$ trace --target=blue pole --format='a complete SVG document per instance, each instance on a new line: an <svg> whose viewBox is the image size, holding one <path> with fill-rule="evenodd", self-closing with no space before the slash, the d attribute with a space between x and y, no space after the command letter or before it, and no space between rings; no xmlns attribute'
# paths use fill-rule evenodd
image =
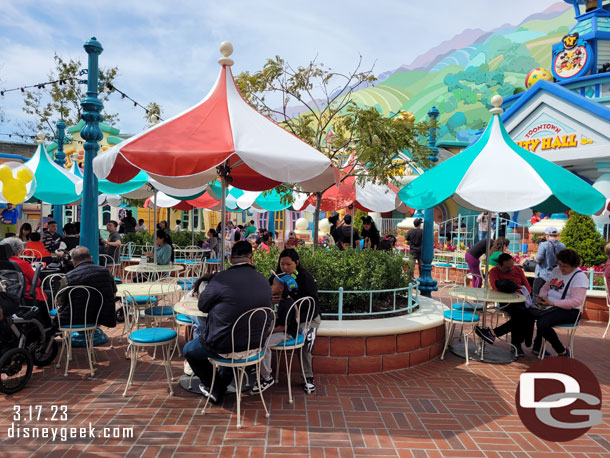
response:
<svg viewBox="0 0 610 458"><path fill-rule="evenodd" d="M65 164L65 160L66 156L63 150L63 146L64 142L66 125L64 121L60 121L56 123L57 129L57 149L55 153L54 162L63 168ZM61 235L63 231L63 205L54 205L53 210L53 219L57 222L58 228L58 233Z"/></svg>
<svg viewBox="0 0 610 458"><path fill-rule="evenodd" d="M434 252L434 211L432 207L424 210L424 220L422 248L422 264L420 267L420 283L419 287L420 291L423 296L430 297L432 292L437 290L437 283L432 277L432 264ZM436 146L436 129L431 127L429 133L429 141L428 145L432 153L427 157L434 165L438 160L438 149ZM428 113L431 122L436 122L440 113L436 107L432 107Z"/></svg>
<svg viewBox="0 0 610 458"><path fill-rule="evenodd" d="M97 197L98 193L98 181L93 172L92 162L99 149L99 142L104 137L98 123L103 120L101 113L104 104L98 99L98 58L103 49L100 43L93 36L90 41L85 43L84 48L88 55L88 66L87 97L80 102L83 109L81 117L86 123L80 133L85 142L84 147L85 153L83 187L82 212L80 244L90 249L94 264L99 262L99 237Z"/></svg>

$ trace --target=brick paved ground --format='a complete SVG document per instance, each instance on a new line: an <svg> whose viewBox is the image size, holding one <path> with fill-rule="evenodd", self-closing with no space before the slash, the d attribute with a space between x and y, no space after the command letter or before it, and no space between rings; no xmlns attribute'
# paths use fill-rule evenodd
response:
<svg viewBox="0 0 610 458"><path fill-rule="evenodd" d="M53 367L36 370L27 388L12 397L0 397L0 456L26 455L64 457L94 455L164 457L188 455L195 456L249 457L272 455L327 457L380 456L428 457L459 456L519 457L536 456L610 457L610 422L606 406L604 424L591 429L585 437L564 444L544 442L526 431L516 414L514 396L519 374L536 360L529 356L507 366L495 366L473 363L468 365L450 353L445 361L435 360L413 368L369 376L321 376L317 395L306 396L297 388L294 405L288 404L285 380L266 393L273 414L267 419L256 396L244 400L245 427L236 431L232 398L203 417L200 413L204 398L183 391L177 386L175 396L169 398L162 365L145 355L139 364L135 384L125 399L121 396L129 370L121 348L102 347L97 351L101 364L94 379L86 376L84 350L75 350L74 368L68 377ZM66 443L44 439L6 439L15 403L26 407L32 403L49 409L51 405L64 404L68 407L68 422L56 422L53 426L87 425L90 421L96 427L124 425L134 427L134 439L70 440ZM576 340L576 355L592 369L600 381L605 399L610 399L610 340L601 341L602 323L586 323L579 329ZM181 372L182 363L177 355L173 364L176 376Z"/></svg>

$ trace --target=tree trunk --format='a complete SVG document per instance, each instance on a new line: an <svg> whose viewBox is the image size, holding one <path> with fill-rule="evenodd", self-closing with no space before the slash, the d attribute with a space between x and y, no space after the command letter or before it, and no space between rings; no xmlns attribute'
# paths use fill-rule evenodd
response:
<svg viewBox="0 0 610 458"><path fill-rule="evenodd" d="M322 196L322 192L315 192L316 200L316 204L314 213L314 217L313 240L313 251L315 252L318 243L319 221L320 209Z"/></svg>

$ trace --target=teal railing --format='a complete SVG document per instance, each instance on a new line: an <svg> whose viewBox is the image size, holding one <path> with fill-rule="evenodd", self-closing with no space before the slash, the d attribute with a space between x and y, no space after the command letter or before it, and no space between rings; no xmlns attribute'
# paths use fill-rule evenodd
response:
<svg viewBox="0 0 610 458"><path fill-rule="evenodd" d="M330 294L337 295L337 313L321 313L326 317L336 317L339 321L346 317L364 317L375 316L399 313L403 312L410 313L419 306L419 281L414 280L406 287L391 289L346 291L341 287L337 290L320 290L318 294ZM369 294L369 311L356 313L350 312L344 312L344 300L346 295L360 295L363 294ZM374 311L373 295L378 294L389 294L392 294L392 310ZM397 296L402 297L407 299L407 305L403 307L397 308Z"/></svg>

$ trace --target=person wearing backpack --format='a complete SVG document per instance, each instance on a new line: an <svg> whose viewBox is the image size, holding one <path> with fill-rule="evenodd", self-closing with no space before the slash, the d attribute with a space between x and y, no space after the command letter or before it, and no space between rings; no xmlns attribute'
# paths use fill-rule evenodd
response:
<svg viewBox="0 0 610 458"><path fill-rule="evenodd" d="M554 227L548 227L545 231L545 233L547 240L539 245L537 254L535 258L536 265L535 270L535 277L532 290L532 298L535 300L544 284L549 280L552 271L557 265L557 253L567 248L564 244L558 241L558 230Z"/></svg>
<svg viewBox="0 0 610 458"><path fill-rule="evenodd" d="M589 284L588 276L579 268L580 262L580 256L574 250L564 249L556 254L558 265L552 270L548 280L541 289L537 299L539 304L544 307L543 309L531 307L530 312L537 321L537 334L534 340L532 351L533 355L539 355L543 338L550 344L559 356L571 356L570 347L564 347L557 335L553 327L562 324L574 324L582 309Z"/></svg>

